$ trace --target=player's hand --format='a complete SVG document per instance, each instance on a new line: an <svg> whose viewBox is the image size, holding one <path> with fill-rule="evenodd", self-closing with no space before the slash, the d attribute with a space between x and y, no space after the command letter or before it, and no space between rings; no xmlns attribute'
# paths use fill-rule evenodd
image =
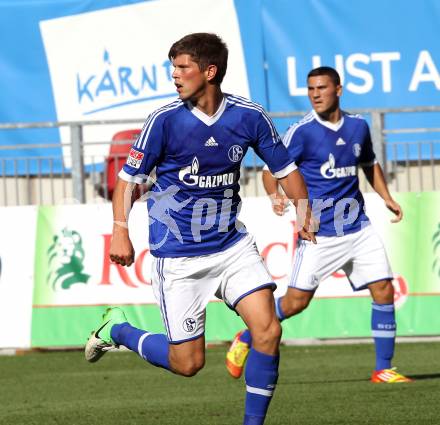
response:
<svg viewBox="0 0 440 425"><path fill-rule="evenodd" d="M385 204L388 209L395 215L395 218L391 219L391 223L396 223L401 221L403 217L403 212L400 205L395 201L393 199L385 200Z"/></svg>
<svg viewBox="0 0 440 425"><path fill-rule="evenodd" d="M124 266L129 266L134 263L135 253L134 249L128 234L128 229L119 229L115 228L113 232L109 254L110 260L115 263Z"/></svg>
<svg viewBox="0 0 440 425"><path fill-rule="evenodd" d="M308 220L307 218L306 222L307 224L302 228L298 231L299 236L301 239L310 241L315 244L317 243L315 234L319 229L319 222L311 213L310 208L307 213Z"/></svg>
<svg viewBox="0 0 440 425"><path fill-rule="evenodd" d="M288 209L290 201L289 200L284 194L278 193L274 193L269 196L271 200L273 212L277 215L279 216L283 216L284 214Z"/></svg>
<svg viewBox="0 0 440 425"><path fill-rule="evenodd" d="M300 238L304 240L310 241L315 244L317 243L315 235L315 233L310 231L307 231L303 229L301 229L298 233Z"/></svg>

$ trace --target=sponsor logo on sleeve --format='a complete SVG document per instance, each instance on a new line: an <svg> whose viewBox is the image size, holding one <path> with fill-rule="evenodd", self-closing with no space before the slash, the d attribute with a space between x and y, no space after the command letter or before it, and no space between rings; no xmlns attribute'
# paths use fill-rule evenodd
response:
<svg viewBox="0 0 440 425"><path fill-rule="evenodd" d="M144 155L144 153L138 151L132 148L131 147L127 160L127 165L134 168L139 169L143 159Z"/></svg>

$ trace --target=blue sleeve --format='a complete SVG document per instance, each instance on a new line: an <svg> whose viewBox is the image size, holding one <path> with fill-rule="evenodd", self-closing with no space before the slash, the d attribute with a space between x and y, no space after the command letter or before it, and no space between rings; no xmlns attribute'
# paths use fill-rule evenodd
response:
<svg viewBox="0 0 440 425"><path fill-rule="evenodd" d="M147 180L147 177L157 164L162 155L164 143L164 119L158 116L153 112L147 119L141 132L138 138L131 148L127 160L119 174L122 179L133 182L142 183Z"/></svg>
<svg viewBox="0 0 440 425"><path fill-rule="evenodd" d="M292 157L296 164L298 165L302 162L303 158L304 145L303 138L303 132L298 128L298 124L293 124L295 125L290 126L286 132L283 138L283 143L289 151L290 157Z"/></svg>
<svg viewBox="0 0 440 425"><path fill-rule="evenodd" d="M363 121L363 136L362 140L363 140L362 148L360 154L359 160L359 164L364 166L373 165L375 161L376 157L373 148L369 127L366 121Z"/></svg>
<svg viewBox="0 0 440 425"><path fill-rule="evenodd" d="M272 121L266 113L262 112L259 116L256 131L256 142L254 146L254 149L257 154L267 165L273 175L279 178L284 177L296 168L296 166L287 149L283 144L279 135Z"/></svg>

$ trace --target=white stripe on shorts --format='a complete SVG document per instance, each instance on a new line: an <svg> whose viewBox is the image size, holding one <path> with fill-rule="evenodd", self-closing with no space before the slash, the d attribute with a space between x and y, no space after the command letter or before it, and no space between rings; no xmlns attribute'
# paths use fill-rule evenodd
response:
<svg viewBox="0 0 440 425"><path fill-rule="evenodd" d="M168 337L171 339L171 333L167 316L167 309L165 301L165 296L163 288L163 285L165 281L164 272L164 258L158 258L157 261L157 271L159 278L160 286L159 284L160 298L160 308L162 313L164 324L166 328Z"/></svg>
<svg viewBox="0 0 440 425"><path fill-rule="evenodd" d="M298 248L297 246L297 253L295 256L295 262L294 266L290 280L289 286L292 287L296 287L296 282L302 261L303 257L303 253L305 249L306 245L302 242Z"/></svg>

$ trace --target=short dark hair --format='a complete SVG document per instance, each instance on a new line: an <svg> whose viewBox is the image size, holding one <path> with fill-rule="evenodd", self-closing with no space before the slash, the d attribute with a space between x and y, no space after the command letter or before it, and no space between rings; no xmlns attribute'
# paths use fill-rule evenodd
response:
<svg viewBox="0 0 440 425"><path fill-rule="evenodd" d="M338 73L334 68L326 66L323 66L312 69L307 76L307 81L310 77L326 75L330 77L333 82L336 86L341 85L341 81L340 77Z"/></svg>
<svg viewBox="0 0 440 425"><path fill-rule="evenodd" d="M186 54L190 55L192 60L197 63L201 71L205 71L209 65L216 65L217 69L216 75L212 81L216 84L220 85L226 73L228 56L228 48L221 38L215 34L209 33L193 33L185 36L173 44L169 50L168 57L171 60L177 56L182 54Z"/></svg>

